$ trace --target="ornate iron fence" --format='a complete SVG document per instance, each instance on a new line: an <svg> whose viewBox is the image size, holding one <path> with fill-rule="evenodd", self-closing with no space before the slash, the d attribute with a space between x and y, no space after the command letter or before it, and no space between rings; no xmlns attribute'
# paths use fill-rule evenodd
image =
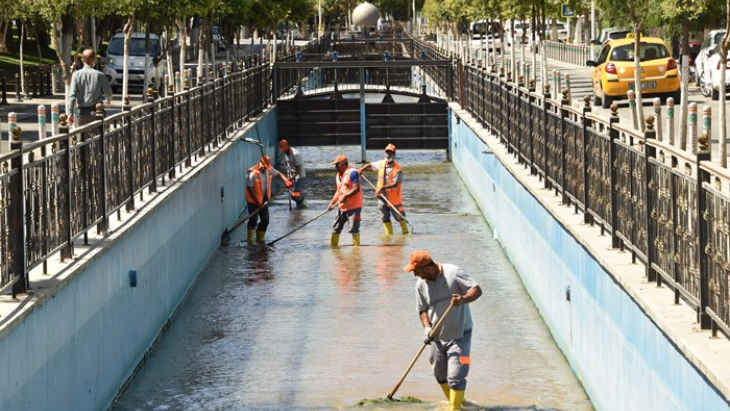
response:
<svg viewBox="0 0 730 411"><path fill-rule="evenodd" d="M0 288L12 287L13 295L26 291L28 286L28 271L42 264L45 272L47 260L59 250L62 261L72 257L74 243L81 240L88 244L88 233L95 227L102 236L107 233L109 219L115 212L120 218L121 208L134 209L136 196L143 200L146 190L151 193L191 165L193 159L218 146L227 136L227 131L242 125L243 121L257 115L273 100L269 65L232 73L198 87L159 99L149 98L148 102L107 118L100 112L97 121L72 131L63 123L59 135L29 144L13 139L10 151L0 157L0 216L4 229L0 231Z"/></svg>
<svg viewBox="0 0 730 411"><path fill-rule="evenodd" d="M648 118L645 132L622 126L614 108L609 120L593 114L587 98L582 109L571 106L565 94L562 101L552 100L548 88L542 95L513 83L509 74L462 64L455 58L453 67L456 72L454 99L487 129L497 137L519 161L524 163L562 198L562 202L583 211L586 224L598 224L603 232L610 234L613 247L629 250L634 260L645 264L647 280L664 284L674 291L675 302L684 301L696 311L698 321L703 329L721 330L730 337L730 192L730 172L710 161L707 138L703 139L698 153L686 152L662 141L653 128L654 116ZM449 59L446 54L428 44L418 43L417 47L424 49L435 59ZM450 81L436 76L435 80L443 89Z"/></svg>

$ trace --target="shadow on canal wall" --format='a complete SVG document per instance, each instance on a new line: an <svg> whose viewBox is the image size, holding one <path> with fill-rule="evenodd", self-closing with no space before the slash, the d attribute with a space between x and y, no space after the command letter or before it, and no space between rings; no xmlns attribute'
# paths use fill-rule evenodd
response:
<svg viewBox="0 0 730 411"><path fill-rule="evenodd" d="M37 410L76 411L108 409L120 391L146 356L211 256L220 245L222 231L234 222L244 204L244 171L260 159L260 146L240 141L225 142L221 149L214 149L186 174L180 177L125 218L129 219L95 247L78 251L73 272L62 278L53 290L44 293L20 314L20 318L1 331L0 354L4 364L0 368L0 410ZM273 156L276 143L276 111L268 111L258 121L258 130L250 124L240 134L242 138L261 139L268 154ZM131 270L136 271L136 286L131 285Z"/></svg>
<svg viewBox="0 0 730 411"><path fill-rule="evenodd" d="M568 225L567 221L578 220L570 207L566 207L520 164L465 112L450 113L452 137L453 162L516 269L545 322L598 410L729 410L727 399L701 370L706 368L693 352L667 335L677 338L681 333L668 331L667 321L656 315L667 308L653 309L645 294L656 291L641 286L643 266L623 262L628 258L616 251L613 259L595 256L591 251L610 249L610 239L593 238L599 228ZM633 275L636 288L626 287L627 280L622 275ZM690 324L686 324L684 333L691 333ZM601 248L606 240L609 246Z"/></svg>

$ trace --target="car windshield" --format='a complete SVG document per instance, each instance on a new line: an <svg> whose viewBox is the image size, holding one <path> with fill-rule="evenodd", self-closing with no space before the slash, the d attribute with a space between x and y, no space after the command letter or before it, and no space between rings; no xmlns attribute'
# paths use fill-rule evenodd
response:
<svg viewBox="0 0 730 411"><path fill-rule="evenodd" d="M129 56L145 56L145 38L131 38L129 45ZM118 37L111 40L108 47L107 54L110 55L124 55L124 39L119 37ZM153 56L160 54L159 45L157 41L150 39L150 55Z"/></svg>
<svg viewBox="0 0 730 411"><path fill-rule="evenodd" d="M725 35L724 31L723 31L716 33L714 37L714 43L717 44L721 43Z"/></svg>
<svg viewBox="0 0 730 411"><path fill-rule="evenodd" d="M640 43L640 61L648 61L669 58L669 53L667 49L663 44L653 43ZM611 52L610 60L620 62L629 62L634 60L634 43L620 46L614 48Z"/></svg>

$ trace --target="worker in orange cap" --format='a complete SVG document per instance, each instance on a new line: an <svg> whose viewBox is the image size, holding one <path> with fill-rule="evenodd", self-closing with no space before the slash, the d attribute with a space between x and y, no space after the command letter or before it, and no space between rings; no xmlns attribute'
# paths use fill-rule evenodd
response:
<svg viewBox="0 0 730 411"><path fill-rule="evenodd" d="M258 164L248 169L246 180L246 198L249 215L257 210L261 209L257 214L250 218L247 224L248 229L247 241L249 245L254 245L254 233L258 243L263 244L265 235L269 222L269 214L268 205L262 208L271 195L271 183L274 176L281 179L288 188L292 187L292 182L282 174L271 167L271 162L269 156L263 155Z"/></svg>
<svg viewBox="0 0 730 411"><path fill-rule="evenodd" d="M297 208L305 208L305 204L303 190L306 179L305 171L303 167L301 154L299 150L290 146L286 139L279 140L279 150L276 157L276 167L280 172L285 174L294 184L294 188L291 193L292 199L296 204Z"/></svg>
<svg viewBox="0 0 730 411"><path fill-rule="evenodd" d="M360 236L359 232L363 199L362 191L360 183L360 175L357 169L350 166L347 157L341 154L337 156L333 163L337 171L336 180L336 191L327 209L332 210L336 205L338 208L338 213L333 227L334 229L331 235L331 247L338 246L340 234L343 228L345 223L348 223L353 239L353 246L360 246Z"/></svg>
<svg viewBox="0 0 730 411"><path fill-rule="evenodd" d="M399 222L403 234L409 233L405 219L405 210L403 205L402 188L403 174L399 164L395 161L396 147L392 144L388 144L385 149L385 156L384 160L368 163L359 169L360 173L367 170L372 170L378 172L378 175L375 193L379 201L379 208L384 226L384 230L386 234L393 234L393 229L391 219L391 215ZM392 211L390 205L381 197L384 196L399 212Z"/></svg>
<svg viewBox="0 0 730 411"><path fill-rule="evenodd" d="M404 267L404 272L412 272L417 278L415 286L419 316L424 329L424 343L431 346L431 362L436 380L441 387L453 410L461 410L470 363L470 348L473 323L468 305L483 295L480 286L463 270L456 265L435 263L428 252L423 250L417 250L410 254L409 264ZM434 330L432 328L444 314L451 303L453 307L449 315L445 317L440 329Z"/></svg>

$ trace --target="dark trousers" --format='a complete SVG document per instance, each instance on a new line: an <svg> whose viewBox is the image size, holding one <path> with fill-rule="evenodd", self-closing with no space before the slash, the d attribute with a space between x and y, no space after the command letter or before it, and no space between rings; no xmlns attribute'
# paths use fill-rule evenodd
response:
<svg viewBox="0 0 730 411"><path fill-rule="evenodd" d="M264 207L255 215L248 220L247 227L250 229L255 229L258 231L266 231L269 224L269 209L268 205ZM249 215L255 212L259 209L259 205L252 203L247 203ZM267 200L265 197L264 204Z"/></svg>

